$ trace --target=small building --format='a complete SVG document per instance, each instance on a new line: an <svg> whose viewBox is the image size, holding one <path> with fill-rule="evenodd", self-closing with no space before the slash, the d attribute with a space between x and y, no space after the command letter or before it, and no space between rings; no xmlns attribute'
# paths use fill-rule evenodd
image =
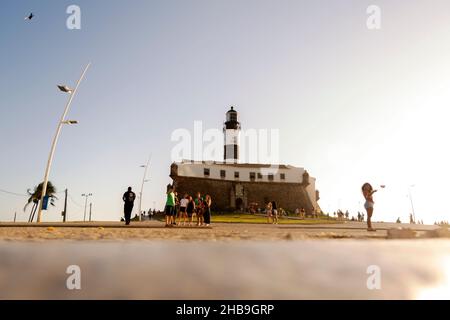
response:
<svg viewBox="0 0 450 320"><path fill-rule="evenodd" d="M173 185L181 198L185 193L195 196L199 191L202 195L209 194L212 198L212 210L219 211L245 210L252 206L262 208L270 201L276 201L279 208L294 212L296 208L304 208L308 214L321 210L318 204L319 194L315 187L315 179L303 168L285 165L239 163L239 137L240 125L237 112L232 108L227 113L224 125L224 162L216 162L184 160L180 162L174 162L171 166L170 176L173 181Z"/></svg>

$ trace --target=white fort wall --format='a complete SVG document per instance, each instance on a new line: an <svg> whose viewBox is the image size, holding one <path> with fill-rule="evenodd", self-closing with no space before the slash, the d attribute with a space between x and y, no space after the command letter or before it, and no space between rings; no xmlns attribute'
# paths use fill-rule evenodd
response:
<svg viewBox="0 0 450 320"><path fill-rule="evenodd" d="M183 162L181 163L177 163L179 176L190 177L215 179L231 181L256 182L267 182L290 183L302 183L303 179L303 175L305 172L304 168L300 168L291 166L282 166L275 170L267 166L259 167L261 166L241 165L229 165L217 163L187 162ZM311 199L315 199L315 178L310 176L309 181L310 185L306 188L311 197ZM257 179L251 180L250 178L250 173L255 173ZM225 178L221 177L221 170L225 170ZM273 174L273 180L269 180L269 173ZM209 169L209 175L205 175L205 169ZM235 178L235 172L239 172L239 178ZM262 178L258 178L258 173L262 174ZM284 174L284 179L281 178L281 174Z"/></svg>
<svg viewBox="0 0 450 320"><path fill-rule="evenodd" d="M198 162L184 161L174 163L177 167L177 176L204 179L211 179L234 182L240 182L263 183L270 185L270 183L302 184L303 180L303 174L305 173L305 169L296 167L283 165L275 171L270 171L273 175L273 180L269 180L268 172L269 166L265 165L237 164L225 164L218 162ZM317 209L317 205L316 198L316 178L309 176L309 184L305 189L309 198ZM250 179L250 173L255 173L256 178L254 180ZM205 175L205 169L209 169L209 175ZM223 169L225 172L225 177L220 176ZM235 172L239 172L239 178L235 178ZM262 173L262 178L258 178L258 173ZM284 179L281 179L281 174L284 174Z"/></svg>

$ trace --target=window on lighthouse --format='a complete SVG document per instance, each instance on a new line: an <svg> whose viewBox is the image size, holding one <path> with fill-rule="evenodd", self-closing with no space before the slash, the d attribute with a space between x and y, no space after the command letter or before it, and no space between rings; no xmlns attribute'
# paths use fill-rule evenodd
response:
<svg viewBox="0 0 450 320"><path fill-rule="evenodd" d="M237 121L237 114L235 113L229 113L228 116L228 121Z"/></svg>

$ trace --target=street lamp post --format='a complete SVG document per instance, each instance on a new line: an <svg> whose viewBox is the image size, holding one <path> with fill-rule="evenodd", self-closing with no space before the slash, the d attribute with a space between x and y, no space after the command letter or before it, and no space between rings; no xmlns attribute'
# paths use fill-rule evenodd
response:
<svg viewBox="0 0 450 320"><path fill-rule="evenodd" d="M64 124L76 124L78 121L66 120L65 119L68 112L73 99L77 91L79 86L87 71L90 66L90 62L85 68L83 72L77 82L76 86L74 90L72 90L66 86L57 86L61 91L69 93L70 95L61 118L58 124L49 155L47 165L45 172L43 185L42 190L41 198L40 198L38 214L37 218L37 222L40 223L41 221L43 205L43 201L46 194L49 176L50 170L58 139L61 129Z"/></svg>
<svg viewBox="0 0 450 320"><path fill-rule="evenodd" d="M414 223L416 222L416 218L415 213L413 202L411 190L411 188L415 187L415 185L410 185L408 189L408 193L411 205L412 213L413 215L413 219Z"/></svg>
<svg viewBox="0 0 450 320"><path fill-rule="evenodd" d="M143 168L145 168L141 186L139 204L139 221L142 221L141 213L142 211L142 198L145 181L146 182L149 180L146 180L147 173L151 158L151 155L150 155L146 164L141 166Z"/></svg>
<svg viewBox="0 0 450 320"><path fill-rule="evenodd" d="M84 214L84 222L86 221L86 217L87 203L89 197L92 196L92 193L87 193L89 194L82 194L82 197L85 197L85 201Z"/></svg>

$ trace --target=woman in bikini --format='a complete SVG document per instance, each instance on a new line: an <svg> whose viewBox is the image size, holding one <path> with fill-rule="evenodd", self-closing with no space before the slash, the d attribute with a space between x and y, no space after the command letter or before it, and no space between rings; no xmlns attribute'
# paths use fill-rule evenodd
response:
<svg viewBox="0 0 450 320"><path fill-rule="evenodd" d="M376 192L369 183L365 183L362 187L362 192L365 199L364 209L365 208L367 212L367 226L368 226L367 230L370 231L376 231L376 229L372 228L371 218L373 214L374 206L373 194Z"/></svg>

